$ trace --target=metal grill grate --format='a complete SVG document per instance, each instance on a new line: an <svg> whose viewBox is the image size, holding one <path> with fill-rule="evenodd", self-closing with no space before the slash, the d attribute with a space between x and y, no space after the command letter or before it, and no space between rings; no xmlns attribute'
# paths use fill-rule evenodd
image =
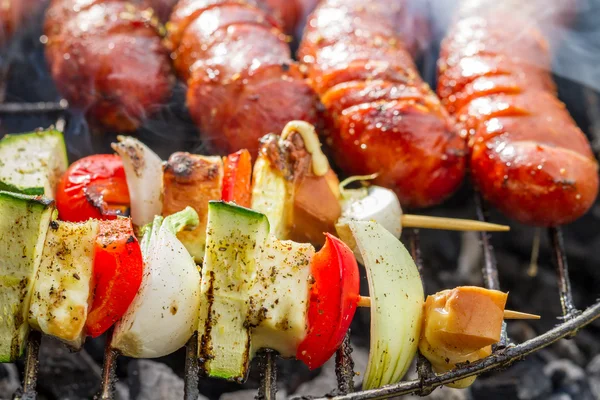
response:
<svg viewBox="0 0 600 400"><path fill-rule="evenodd" d="M576 309L573 303L566 256L562 234L560 228L549 228L548 232L553 250L556 267L560 299L564 322L548 332L518 345L511 345L506 335L506 325L503 326L502 339L489 357L440 375L434 374L428 361L420 355L417 360L418 379L403 382L376 389L354 392L352 350L348 334L336 355L336 372L338 387L325 397L317 399L362 400L389 397L410 394L426 395L439 386L470 376L506 367L528 355L563 338L572 337L578 330L600 317L600 301L582 312ZM0 117L4 114L58 114L56 128L63 131L66 125L65 112L68 108L67 101L34 103L1 103L3 92L0 87ZM39 361L38 356L41 334L33 331L27 343L23 387L13 398L23 400L36 398L36 386ZM274 400L277 392L277 373L274 352L266 350L260 353L261 380L257 399ZM197 400L199 395L198 382L197 337L195 334L187 344L185 371L185 400ZM481 231L480 236L484 261L482 269L484 286L491 289L500 289L497 265L489 233ZM119 353L109 347L109 339L105 352L101 391L97 398L104 400L113 399L116 380L116 361ZM411 253L420 271L422 267L418 230L410 230L409 235L409 245ZM477 217L483 221L488 220L481 195L475 194Z"/></svg>

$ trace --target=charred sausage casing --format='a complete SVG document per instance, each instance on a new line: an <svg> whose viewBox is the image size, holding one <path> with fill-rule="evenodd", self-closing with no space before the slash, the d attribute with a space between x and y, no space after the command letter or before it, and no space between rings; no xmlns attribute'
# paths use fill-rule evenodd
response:
<svg viewBox="0 0 600 400"><path fill-rule="evenodd" d="M563 104L557 98L555 85L550 74L551 61L547 43L535 21L535 12L519 13L509 12L499 4L487 2L488 7L478 7L484 0L468 0L463 2L456 22L443 43L439 63L438 93L446 107L457 118L461 135L467 139L470 152L470 167L474 181L486 199L510 217L524 223L542 226L550 226L568 223L583 215L594 202L598 191L597 165L586 137L573 120Z"/></svg>
<svg viewBox="0 0 600 400"><path fill-rule="evenodd" d="M71 105L84 110L91 119L104 127L122 132L135 130L147 116L169 97L173 80L169 56L161 36L161 28L151 9L139 6L127 1L115 0L53 0L46 14L45 33L48 38L46 56L53 77L59 90Z"/></svg>
<svg viewBox="0 0 600 400"><path fill-rule="evenodd" d="M317 99L300 72L297 64L292 60L287 37L283 33L282 26L277 18L267 11L268 7L264 1L224 0L181 0L173 12L169 25L169 37L174 50L175 67L180 77L188 83L187 104L191 115L201 132L218 152L233 152L245 147L256 155L259 138L268 133L279 133L290 120L302 120L313 123L317 122Z"/></svg>
<svg viewBox="0 0 600 400"><path fill-rule="evenodd" d="M320 97L326 111L326 142L336 163L346 174L357 175L379 173L376 183L394 190L405 207L427 207L441 202L453 192L462 181L465 171L465 144L454 131L448 115L433 92L419 76L410 52L411 43L405 42L398 30L408 19L405 1L376 0L367 2L360 0L323 0L310 18L299 51L299 58L306 65L310 83Z"/></svg>

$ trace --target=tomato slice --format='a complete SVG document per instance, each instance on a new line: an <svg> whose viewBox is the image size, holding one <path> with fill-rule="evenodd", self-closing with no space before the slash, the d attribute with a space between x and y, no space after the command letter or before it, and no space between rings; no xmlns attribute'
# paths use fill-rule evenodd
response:
<svg viewBox="0 0 600 400"><path fill-rule="evenodd" d="M224 158L224 173L222 189L222 201L234 202L238 205L245 207L251 207L251 181L252 165L250 151L243 149Z"/></svg>
<svg viewBox="0 0 600 400"><path fill-rule="evenodd" d="M302 361L311 369L319 368L331 357L340 346L349 327L356 310L359 294L359 277L358 266L352 251L339 239L326 233L326 241L322 249L316 253L311 262L311 272L314 282L311 286L307 317L308 334L298 347L296 358Z"/></svg>
<svg viewBox="0 0 600 400"><path fill-rule="evenodd" d="M100 221L99 233L96 239L93 271L95 288L92 306L86 321L86 329L89 336L96 337L103 333L122 317L133 300L142 282L143 270L143 261L140 246L134 235L133 227L130 218L120 218L112 221Z"/></svg>
<svg viewBox="0 0 600 400"><path fill-rule="evenodd" d="M100 219L113 219L120 215L127 214L130 202L129 194L123 165L120 157L116 155L103 154L86 157L77 161L70 166L58 184L56 202L59 214L59 218L65 221L76 222L86 221L91 218Z"/></svg>

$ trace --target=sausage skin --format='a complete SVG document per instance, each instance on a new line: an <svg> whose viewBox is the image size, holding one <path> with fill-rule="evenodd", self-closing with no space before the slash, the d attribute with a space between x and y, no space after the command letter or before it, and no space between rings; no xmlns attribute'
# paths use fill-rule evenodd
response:
<svg viewBox="0 0 600 400"><path fill-rule="evenodd" d="M482 1L464 1L456 22L443 42L439 64L438 93L447 109L456 117L461 134L468 142L470 168L474 182L487 200L508 216L523 223L539 226L554 226L571 222L583 215L592 205L598 193L597 163L586 138L557 97L555 85L549 72L551 63L547 42L538 28L531 12L502 14L502 10L483 7L476 13L466 12Z"/></svg>
<svg viewBox="0 0 600 400"><path fill-rule="evenodd" d="M103 127L122 132L132 131L138 128L144 118L154 111L169 97L174 80L168 50L164 45L161 35L162 28L150 8L145 8L124 0L53 0L47 12L44 31L47 37L46 56L51 72L59 90L72 106L82 109L92 121Z"/></svg>
<svg viewBox="0 0 600 400"><path fill-rule="evenodd" d="M420 208L438 204L454 192L463 179L465 172L465 144L455 132L449 116L427 84L419 76L410 51L412 43L404 42L399 30L407 18L404 0L379 0L367 2L360 0L323 0L310 18L299 51L299 59L306 65L309 81L320 97L326 111L326 124L325 141L336 163L346 174L359 175L378 173L376 183L394 190L403 206Z"/></svg>
<svg viewBox="0 0 600 400"><path fill-rule="evenodd" d="M173 12L169 25L169 39L173 46L173 57L178 75L188 83L187 104L191 115L203 135L217 152L229 153L245 148L256 154L261 136L270 133L279 133L290 120L302 120L315 124L318 120L316 96L301 74L297 64L292 60L287 38L277 16L269 12L269 5L263 0L181 0Z"/></svg>

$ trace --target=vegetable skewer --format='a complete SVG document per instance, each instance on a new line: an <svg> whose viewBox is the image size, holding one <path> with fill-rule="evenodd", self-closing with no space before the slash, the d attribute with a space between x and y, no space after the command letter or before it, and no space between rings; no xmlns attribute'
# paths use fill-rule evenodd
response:
<svg viewBox="0 0 600 400"><path fill-rule="evenodd" d="M284 240L290 227L282 224L279 232L272 230L277 214L268 215L222 202L207 201L207 224L202 278L176 235L184 226L194 227L200 220L196 212L189 207L166 218L160 217L142 231L143 238L141 247L132 235L122 242L141 250L144 268L140 289L115 330L113 346L123 353L135 357L157 357L176 350L188 340L197 325L199 332L199 353L204 371L209 375L241 381L246 377L249 361L256 350L267 346L276 350L283 356L299 358L311 368L320 367L335 351L346 333L360 299L358 292L358 266L350 248L359 254L369 273L372 317L372 352L367 374L367 385L374 387L400 380L415 354L421 328L424 296L419 274L409 254L389 228L370 221L355 221L342 207L348 193L361 204L361 195L383 188L350 191L341 188L320 149L312 128L305 136L291 128L282 138L272 135L263 140L263 145L277 145L259 157L267 181L296 162L299 168L289 170L293 177L292 198L316 187L330 194L340 216L331 221L330 232L347 226L348 232L340 235L348 245L329 234L325 236L325 245L318 253L305 239L298 242ZM55 291L51 281L71 272L44 267L47 272L35 281L34 315L29 317L34 327L78 346L86 333L98 334L122 315L124 302L120 306L121 313L113 319L100 316L97 331L92 332L85 313L70 322L63 317L59 322L61 329L48 329L46 321L55 321L52 310L40 303L44 290ZM180 153L170 159L168 167L181 173L189 160L208 166L204 170L214 183L209 188L220 198L226 186L234 199L245 199L238 191L249 192L249 166L226 173L213 165L241 165L242 154L223 160ZM56 296L66 298L60 301L83 308L92 301L89 288L91 275L99 272L98 247L86 262L73 262L85 276L75 271L71 285ZM85 178L96 194L106 187L127 187L125 173L113 176L95 175ZM105 224L131 220L111 216L115 221L90 221L82 223L54 222L49 225L73 230ZM43 254L60 253L61 246L69 246L71 255L78 246L64 235L54 234L55 247L44 248ZM267 163L274 154L288 156L275 171ZM167 184L154 162L154 172L148 175L153 183ZM147 190L152 196L134 196L140 201L150 201L156 208L155 190ZM89 249L94 249L97 235L90 233L84 241ZM128 288L115 286L109 296L119 298ZM136 152L124 151L133 158L146 150L141 143ZM313 217L305 203L293 207ZM127 277L116 279L118 275L106 277L109 282L128 281ZM109 248L127 237L117 233ZM284 181L284 191L274 194L288 196L290 188ZM140 195L144 186L141 179L134 186ZM255 190L261 176L260 167L253 183ZM116 264L132 265L131 260L115 260ZM158 319L163 320L159 328L149 329ZM83 186L81 199L85 199L88 187ZM403 314L402 321L388 317ZM70 292L82 294L73 298ZM252 196L252 206L258 197Z"/></svg>

